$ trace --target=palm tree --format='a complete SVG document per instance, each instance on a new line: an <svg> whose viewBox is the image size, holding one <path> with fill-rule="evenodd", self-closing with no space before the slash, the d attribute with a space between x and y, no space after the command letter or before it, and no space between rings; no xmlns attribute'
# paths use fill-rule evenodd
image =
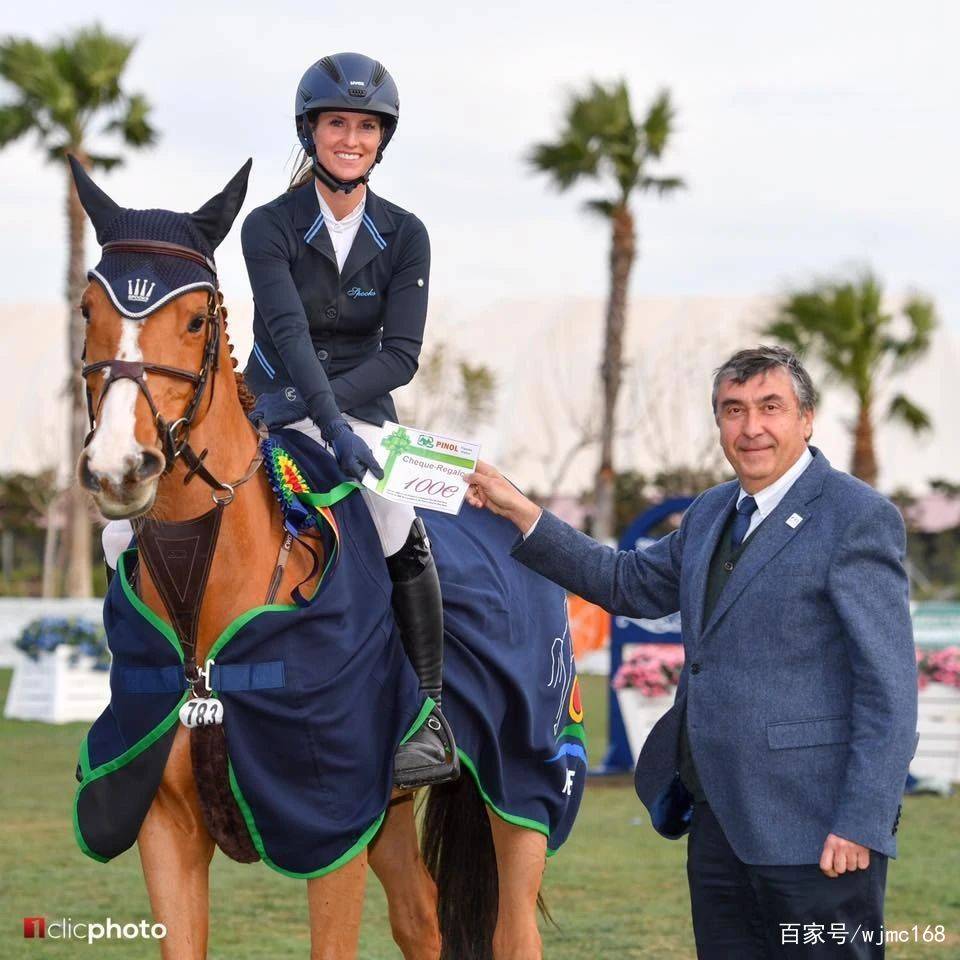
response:
<svg viewBox="0 0 960 960"><path fill-rule="evenodd" d="M142 94L129 94L121 88L121 77L136 43L107 33L98 24L44 46L26 38L8 37L0 41L0 74L13 89L14 100L0 106L0 148L30 133L34 133L48 160L61 165L67 189L66 204L69 244L67 277L69 392L71 398L70 453L72 464L78 459L87 429L85 395L78 373L84 338L84 323L77 307L85 283L84 216L65 157L70 152L88 169L99 168L109 170L123 162L121 156L94 154L87 145L95 124L104 124L98 132L117 135L126 146L143 147L154 143L157 134L149 121L149 106ZM89 596L92 591L91 564L91 532L86 495L73 483L69 496L65 585L69 596Z"/></svg>
<svg viewBox="0 0 960 960"><path fill-rule="evenodd" d="M611 225L610 277L601 372L603 407L600 435L600 459L595 482L595 510L594 535L601 540L614 535L614 492L613 445L616 407L622 379L624 334L629 277L636 255L636 227L629 201L634 194L652 191L663 197L685 186L679 177L652 177L646 170L651 163L660 160L674 129L675 116L668 90L657 94L640 123L634 116L624 80L607 86L593 82L582 95L573 95L568 106L564 126L555 142L535 144L527 159L535 170L548 174L559 191L564 191L583 179L600 179L609 189L605 196L588 201L587 209L608 219Z"/></svg>
<svg viewBox="0 0 960 960"><path fill-rule="evenodd" d="M782 302L776 319L762 330L802 355L814 355L826 368L829 379L853 391L858 405L857 419L852 426L853 442L851 474L875 487L878 473L874 437L876 407L881 391L891 378L914 363L928 351L937 320L933 301L920 296L912 296L902 305L899 318L883 309L883 283L866 268L851 279L822 280L808 289L790 292ZM918 433L931 427L929 415L900 392L893 397L884 414L885 419L899 421Z"/></svg>

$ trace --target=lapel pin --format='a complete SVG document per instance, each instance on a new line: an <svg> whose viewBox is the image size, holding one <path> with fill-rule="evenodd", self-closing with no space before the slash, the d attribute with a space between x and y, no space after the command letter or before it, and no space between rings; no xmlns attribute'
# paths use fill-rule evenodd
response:
<svg viewBox="0 0 960 960"><path fill-rule="evenodd" d="M802 522L803 518L797 513L793 513L793 514L785 520L786 524L793 529L794 529Z"/></svg>

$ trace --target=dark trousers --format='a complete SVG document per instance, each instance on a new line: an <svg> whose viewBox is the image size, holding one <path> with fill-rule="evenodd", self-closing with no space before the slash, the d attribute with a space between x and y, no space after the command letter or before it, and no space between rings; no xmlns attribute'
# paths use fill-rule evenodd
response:
<svg viewBox="0 0 960 960"><path fill-rule="evenodd" d="M817 865L759 866L745 864L737 858L707 802L695 803L689 838L687 867L698 960L803 960L808 957L880 958L884 955L883 944L864 942L867 934L882 942L883 905L888 858L871 850L870 867L829 879Z"/></svg>

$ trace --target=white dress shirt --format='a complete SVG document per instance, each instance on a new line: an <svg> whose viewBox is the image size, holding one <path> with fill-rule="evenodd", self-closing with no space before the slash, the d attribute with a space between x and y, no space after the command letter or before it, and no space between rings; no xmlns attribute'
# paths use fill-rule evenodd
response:
<svg viewBox="0 0 960 960"><path fill-rule="evenodd" d="M331 239L339 269L341 273L361 223L365 208L365 190L358 205L341 220L337 220L315 182L316 192L320 210L323 216L323 222Z"/></svg>
<svg viewBox="0 0 960 960"><path fill-rule="evenodd" d="M749 527L744 537L745 541L766 517L777 507L789 490L811 462L813 458L808 448L804 447L803 452L797 460L778 480L752 495L758 506L751 516ZM737 507L745 497L750 496L741 486L737 501Z"/></svg>

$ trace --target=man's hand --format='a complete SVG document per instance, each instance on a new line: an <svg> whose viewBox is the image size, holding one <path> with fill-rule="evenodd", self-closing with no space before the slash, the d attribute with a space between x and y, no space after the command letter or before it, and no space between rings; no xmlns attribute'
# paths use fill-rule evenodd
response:
<svg viewBox="0 0 960 960"><path fill-rule="evenodd" d="M866 847L833 834L829 834L824 845L819 864L821 871L831 878L835 878L844 873L868 868L870 861L870 850Z"/></svg>
<svg viewBox="0 0 960 960"><path fill-rule="evenodd" d="M503 516L515 524L524 535L540 516L541 508L526 497L508 481L492 466L479 460L475 472L464 477L469 486L466 495L467 502L474 507L490 509L494 514Z"/></svg>

